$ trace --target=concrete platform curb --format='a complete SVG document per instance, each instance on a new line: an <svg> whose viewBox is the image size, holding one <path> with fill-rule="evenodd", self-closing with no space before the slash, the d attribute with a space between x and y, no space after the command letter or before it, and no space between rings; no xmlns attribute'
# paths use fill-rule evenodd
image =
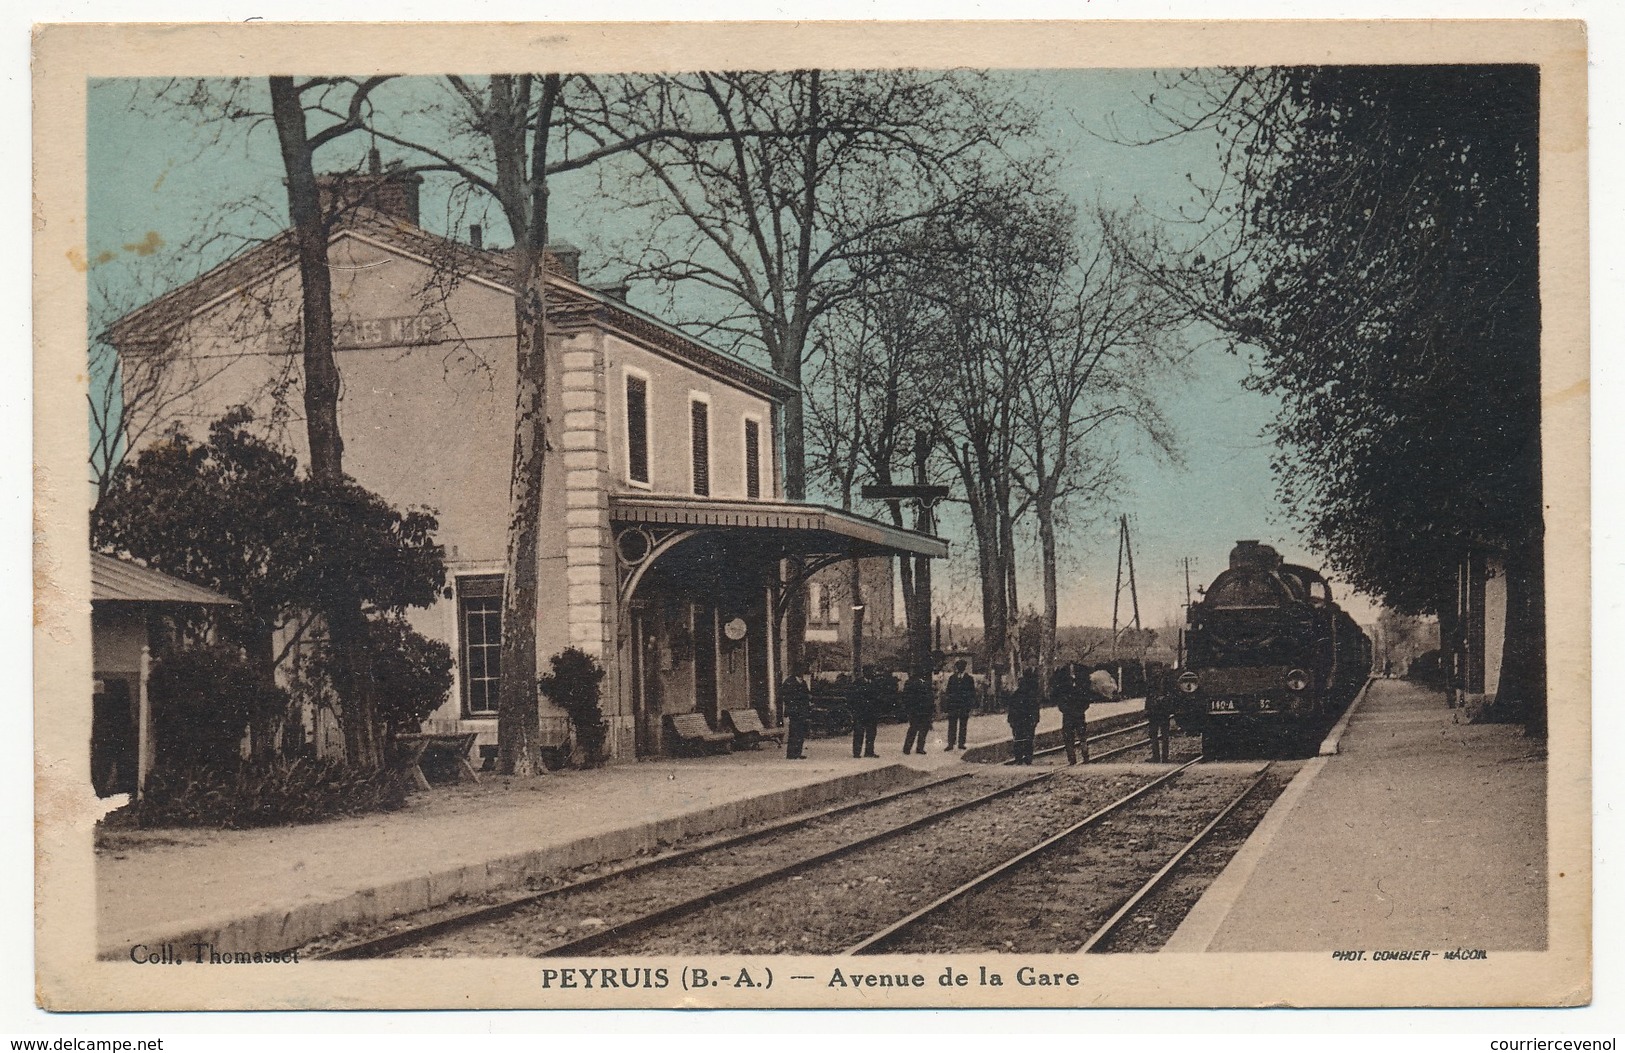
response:
<svg viewBox="0 0 1625 1053"><path fill-rule="evenodd" d="M983 745L970 747L961 752L961 760L968 763L981 764L1001 764L1014 758L1014 742L1008 738ZM1044 749L1060 745L1062 741L1060 730L1056 729L1037 733L1035 737L1035 749Z"/></svg>
<svg viewBox="0 0 1625 1053"><path fill-rule="evenodd" d="M1336 755L1339 751L1340 742L1355 712L1368 695L1375 677L1368 677L1365 683L1319 747L1317 755L1322 757Z"/></svg>
<svg viewBox="0 0 1625 1053"><path fill-rule="evenodd" d="M458 896L477 895L519 885L529 876L622 859L689 837L700 836L807 811L843 798L881 792L926 777L924 772L899 764L891 765L709 807L671 817L452 869L418 874L332 900L313 902L245 917L202 919L141 939L146 945L174 944L181 955L190 955L193 943L211 944L220 951L280 951L294 948L347 925L379 921L443 904ZM128 942L99 947L101 959L123 959L131 952Z"/></svg>

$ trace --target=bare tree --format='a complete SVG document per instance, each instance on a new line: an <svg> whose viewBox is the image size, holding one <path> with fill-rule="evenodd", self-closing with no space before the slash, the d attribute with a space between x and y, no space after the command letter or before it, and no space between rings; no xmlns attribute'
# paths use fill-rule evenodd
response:
<svg viewBox="0 0 1625 1053"><path fill-rule="evenodd" d="M940 387L930 348L941 308L912 288L914 272L908 265L909 236L887 231L891 252L875 252L853 277L850 293L819 320L815 330L805 398L812 475L826 479L847 508L861 478L892 485L899 475L924 483L930 474L929 447L937 429L934 394ZM906 622L911 631L919 631L912 560L897 558ZM906 527L901 501L884 502L894 527Z"/></svg>
<svg viewBox="0 0 1625 1053"><path fill-rule="evenodd" d="M936 400L942 452L959 478L975 536L981 582L985 652L989 660L1014 659L1015 625L1019 604L1016 583L1016 523L1029 506L1016 481L1019 447L1028 437L1022 425L1025 387L1046 331L1055 325L1038 311L1057 274L1064 272L1070 261L1065 212L1054 199L1034 194L1031 174L986 189L954 217L928 224L914 254L923 263L917 281L940 305L931 367L945 382Z"/></svg>
<svg viewBox="0 0 1625 1053"><path fill-rule="evenodd" d="M93 337L90 343L87 399L90 419L90 475L98 504L105 498L129 454L143 446L153 436L178 422L178 415L198 393L229 368L234 360L227 356L207 357L193 354L185 325L168 334L165 339L139 342L115 337L111 330L117 322L176 282L163 277L148 281L126 274L118 282L107 281L92 267L89 298ZM231 328L248 333L263 326L263 321L237 316L230 319ZM272 390L286 386L289 377L280 375L268 384ZM157 268L156 273L168 275L169 268Z"/></svg>
<svg viewBox="0 0 1625 1053"><path fill-rule="evenodd" d="M1045 670L1055 665L1058 615L1058 520L1067 504L1082 499L1101 499L1118 480L1111 425L1124 422L1146 435L1160 452L1174 454L1174 439L1159 410L1152 386L1179 364L1186 314L1175 302L1114 255L1103 237L1072 267L1034 288L1029 331L1035 338L1031 366L1022 385L1021 422L1027 440L1017 445L1020 458L1016 480L1032 507L1037 522L1043 598L1038 660Z"/></svg>
<svg viewBox="0 0 1625 1053"><path fill-rule="evenodd" d="M637 153L644 166L625 175L613 190L625 204L647 210L658 236L637 247L629 277L706 290L728 306L697 329L734 346L764 354L778 374L800 390L817 320L852 291L846 280L852 263L877 250L874 235L944 212L959 194L979 152L1028 127L1026 110L992 90L984 77L962 72L801 70L789 72L699 73L624 84L625 94L607 104L632 129L671 123L723 133L719 138L662 139ZM805 409L799 394L785 404L783 427L785 491L792 500L808 496ZM785 637L794 663L802 643L805 612L798 589L789 606Z"/></svg>
<svg viewBox="0 0 1625 1053"><path fill-rule="evenodd" d="M314 169L314 152L360 129L374 89L391 78L319 78L298 82L289 77L271 77L264 85L250 78L176 79L159 84L146 102L184 114L203 137L206 148L223 146L233 126L251 130L268 121L274 124L282 157L288 221L292 226L273 238L298 261L301 324L296 332L275 333L272 341L299 351L303 408L312 480L327 488L346 485L338 424L339 378L333 351L332 297L326 249L336 225L347 211L368 203L362 194L322 200ZM117 386L110 384L95 411L104 484L124 445L136 443L135 427L168 426L171 412L183 399L229 368L230 356L188 354L189 304L180 302L175 316L161 311L147 323L158 330L159 339L120 340ZM358 604L337 598L321 612L336 652L347 657L338 687L347 758L353 763L374 768L383 762L382 742L366 664L365 617ZM288 291L274 282L264 289L235 288L239 319L225 319L226 331L245 331L241 317L262 328L275 313L270 300ZM331 111L337 104L345 109L343 117L312 134L307 132L307 114ZM285 418L280 409L293 378L285 373L274 388L273 424ZM194 252L215 251L224 229L194 238ZM272 211L263 203L255 203L248 213Z"/></svg>

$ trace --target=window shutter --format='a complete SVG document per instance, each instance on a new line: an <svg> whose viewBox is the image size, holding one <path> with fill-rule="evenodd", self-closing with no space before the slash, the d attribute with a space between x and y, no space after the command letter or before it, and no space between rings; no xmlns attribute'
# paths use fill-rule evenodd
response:
<svg viewBox="0 0 1625 1053"><path fill-rule="evenodd" d="M761 494L761 483L759 450L760 446L758 425L756 421L747 419L745 423L745 434L746 492L748 498L759 498Z"/></svg>
<svg viewBox="0 0 1625 1053"><path fill-rule="evenodd" d="M693 493L698 496L710 496L709 476L709 407L707 403L696 400L691 402L691 412Z"/></svg>
<svg viewBox="0 0 1625 1053"><path fill-rule="evenodd" d="M649 457L647 399L647 383L643 378L628 375L626 379L626 419L629 479L641 483L649 483Z"/></svg>

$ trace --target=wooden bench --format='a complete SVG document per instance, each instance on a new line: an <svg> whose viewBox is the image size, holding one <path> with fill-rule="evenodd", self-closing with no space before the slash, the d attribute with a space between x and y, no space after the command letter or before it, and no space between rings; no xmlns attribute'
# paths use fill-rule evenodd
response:
<svg viewBox="0 0 1625 1053"><path fill-rule="evenodd" d="M784 731L780 729L770 729L765 726L756 709L745 709L725 711L725 719L732 728L735 738L735 748L746 747L760 750L762 739L771 739L782 745L784 740Z"/></svg>
<svg viewBox="0 0 1625 1053"><path fill-rule="evenodd" d="M666 720L669 728L674 737L676 746L693 748L703 752L725 752L730 751L734 736L727 732L716 731L709 724L702 712L667 715Z"/></svg>
<svg viewBox="0 0 1625 1053"><path fill-rule="evenodd" d="M459 775L475 783L480 783L480 777L469 761L468 757L478 735L477 731L453 733L405 733L396 735L395 740L404 750L403 763L420 789L429 790L431 785L422 767L422 762L429 753L447 753L455 758Z"/></svg>

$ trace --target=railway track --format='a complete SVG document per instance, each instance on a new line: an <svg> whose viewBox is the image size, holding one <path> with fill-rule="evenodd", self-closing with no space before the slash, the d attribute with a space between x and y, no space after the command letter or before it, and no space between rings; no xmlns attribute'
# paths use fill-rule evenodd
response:
<svg viewBox="0 0 1625 1053"><path fill-rule="evenodd" d="M1234 814L1270 775L1271 767L1266 765L1218 814L1193 836L1160 868L1152 875L1107 918L1078 949L1078 953L1095 953L1108 949L1124 923L1130 918L1161 889L1173 873L1194 853L1207 842L1229 817Z"/></svg>
<svg viewBox="0 0 1625 1053"><path fill-rule="evenodd" d="M1149 746L1151 740L1147 737L1137 741L1103 750L1096 750L1094 743L1140 731L1149 727L1149 722L1142 722L1108 730L1087 736L1087 741L1090 745L1090 754L1089 763L1094 763L1132 750ZM1056 745L1034 750L1034 758L1065 754L1065 744ZM1007 766L1015 766L1014 760L1002 762Z"/></svg>
<svg viewBox="0 0 1625 1053"><path fill-rule="evenodd" d="M1129 804L1171 781L1201 759L1197 757L1137 787L1132 791L1028 849L980 873L911 914L843 950L845 954L875 953L891 949L919 927L925 920L937 915L950 905L962 902L971 894L987 892L998 882L1017 869L1118 812Z"/></svg>
<svg viewBox="0 0 1625 1053"><path fill-rule="evenodd" d="M482 906L312 956L313 960L351 960L379 958L456 931L504 921L529 910L544 908L567 897L589 893L614 883L669 873L680 865L704 865L736 848L811 829L824 822L876 809L969 779L977 773L967 771L866 800L837 805L809 815L741 833L496 904ZM582 938L560 942L543 952L549 955L575 952L602 942L611 932L632 931L790 875L801 869L1004 796L1055 776L1055 771L1040 773L883 829L879 832L838 846L668 904Z"/></svg>
<svg viewBox="0 0 1625 1053"><path fill-rule="evenodd" d="M1039 793L1037 786L1078 768L1057 768L1011 780L985 793L969 772L717 840L502 903L479 907L315 956L331 960L385 957L491 954L555 957L598 953L647 954L727 948L744 952L871 953L903 947L934 919L1001 882L1172 782L1202 759L1198 758L1149 780L1126 775L1088 779L1061 778ZM1136 894L1117 900L1105 927L1085 943L1086 950L1099 950L1156 885L1257 786L1256 778ZM788 945L774 929L794 928L798 908L818 917L814 924L873 934L857 940L822 932L808 946ZM840 909L820 910L821 889L850 899L854 888L878 890L869 917L831 919ZM958 870L960 876L930 888L930 879L910 872L885 878L886 866L923 850L927 856L918 870ZM936 847L950 831L976 828L977 822L1001 832L1005 848L976 839L959 852ZM905 886L913 879L933 901L907 913L882 891L891 880ZM881 827L829 847L830 821ZM999 862L964 881L966 858L980 853ZM920 808L931 790L962 797L943 807ZM1132 726L1100 733L1104 740L1139 730ZM997 929L972 921L972 930ZM929 944L931 950L951 949L949 944ZM1097 918L1111 911L1093 906Z"/></svg>
<svg viewBox="0 0 1625 1053"><path fill-rule="evenodd" d="M867 928L847 919L832 925L819 920L826 914L862 916L865 901L884 896L872 881L907 883L908 857L888 862L901 868L886 876L885 859L852 861L868 874L854 881L854 865L806 874L805 883L752 896L753 901L627 935L613 946L616 954L721 953L725 948L756 954L790 950L770 930L793 928L805 917L827 937L832 930L851 928L854 939L812 944L805 953L835 954L975 952L1074 953L1091 926L1122 921L1109 917L1132 889L1124 888L1167 861L1181 846L1199 844L1261 780L1249 774L1246 791L1236 794L1237 773L1197 767L1200 757L1153 778L1114 777L1113 782L1134 784L1073 813L1066 822L1005 851L953 881L941 881L908 910L893 910L882 919L870 910ZM1057 794L1064 785L1105 781L1079 777L1079 769L1071 768L1045 792ZM1164 829L1142 849L1122 850L1122 844L1155 826ZM1022 825L1027 818L1019 807L1003 806L1004 823ZM801 906L788 920L772 918L774 902ZM1185 836L1197 826L1204 829L1195 839ZM1163 876L1178 869L1176 864L1162 867ZM1168 845L1169 833L1177 833L1178 845ZM1138 903L1150 892L1131 897Z"/></svg>
<svg viewBox="0 0 1625 1053"><path fill-rule="evenodd" d="M1108 949L1124 923L1138 912L1194 852L1248 799L1269 774L1268 766L1248 780L1244 788L1219 802L1205 801L1161 817L1186 829L1201 827L1190 837L1151 836L1148 850L1125 851L1121 841L1134 831L1146 833L1151 824L1133 810L1150 808L1154 794L1201 761L1200 756L1131 791L1068 828L986 870L908 916L846 948L845 954L900 953L952 950L1039 953L1091 953ZM1154 872L1136 885L1126 884L1154 867ZM1102 830L1109 819L1121 825L1109 833ZM1090 932L1079 946L1076 932Z"/></svg>

